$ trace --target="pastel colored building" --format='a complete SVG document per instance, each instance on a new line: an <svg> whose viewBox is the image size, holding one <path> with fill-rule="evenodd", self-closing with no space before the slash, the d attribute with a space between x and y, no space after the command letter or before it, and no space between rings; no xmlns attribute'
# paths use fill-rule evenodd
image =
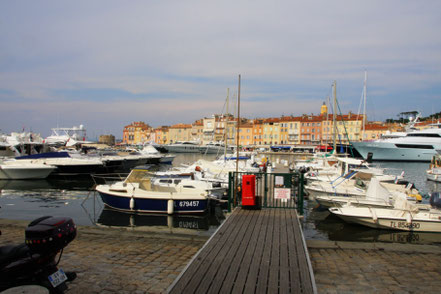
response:
<svg viewBox="0 0 441 294"><path fill-rule="evenodd" d="M147 124L141 121L139 122L134 122L131 124L124 127L123 132L123 143L131 145L136 144L142 144L147 142L150 141L150 134L152 130L152 128Z"/></svg>
<svg viewBox="0 0 441 294"><path fill-rule="evenodd" d="M190 124L184 124L180 123L169 127L168 134L167 143L174 143L180 141L191 141L194 139L191 137L192 125Z"/></svg>

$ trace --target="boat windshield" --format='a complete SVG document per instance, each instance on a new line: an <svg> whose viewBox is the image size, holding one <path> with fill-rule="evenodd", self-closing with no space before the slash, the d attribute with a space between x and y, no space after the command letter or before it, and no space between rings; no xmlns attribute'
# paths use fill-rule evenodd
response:
<svg viewBox="0 0 441 294"><path fill-rule="evenodd" d="M144 179L153 177L153 174L147 170L143 169L133 169L127 177L125 181L125 183L139 183Z"/></svg>

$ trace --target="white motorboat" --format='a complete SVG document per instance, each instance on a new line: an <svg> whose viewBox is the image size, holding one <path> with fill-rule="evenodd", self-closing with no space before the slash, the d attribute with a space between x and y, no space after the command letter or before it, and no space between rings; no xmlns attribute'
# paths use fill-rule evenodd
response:
<svg viewBox="0 0 441 294"><path fill-rule="evenodd" d="M441 182L441 155L439 154L435 154L437 155L434 155L431 161L430 167L429 168L426 172L427 179L432 181Z"/></svg>
<svg viewBox="0 0 441 294"><path fill-rule="evenodd" d="M73 146L78 142L85 143L86 137L86 130L84 126L80 125L80 127L74 126L70 128L66 128L62 127L52 128L52 134L43 141L50 146Z"/></svg>
<svg viewBox="0 0 441 294"><path fill-rule="evenodd" d="M139 168L135 168L124 181L108 185L98 185L96 188L106 206L119 210L130 212L165 213L171 214L176 213L202 213L208 208L208 202L211 197L211 187L208 182L199 181L190 179L181 179L175 182L168 183L157 181L157 177L146 169Z"/></svg>
<svg viewBox="0 0 441 294"><path fill-rule="evenodd" d="M351 174L350 173L355 171L360 178L363 177L367 180L375 176L380 182L397 182L403 179L404 172L400 175L390 175L386 174L384 169L372 167L364 160L342 157L336 157L330 161L323 161L322 166L310 166L305 174L305 178L309 181L324 181L331 182L343 176ZM334 163L331 165L328 163Z"/></svg>
<svg viewBox="0 0 441 294"><path fill-rule="evenodd" d="M365 196L354 196L350 197L330 195L324 195L315 197L315 200L323 207L329 208L330 207L341 207L347 205L359 206L372 207L389 208L393 207L393 204L397 195L401 194L405 196L408 200L414 203L421 201L422 197L417 199L416 195L410 195L405 192L398 190L388 190L383 183L381 183L377 178L373 178L369 183L367 191ZM417 204L420 209L426 205L424 204Z"/></svg>
<svg viewBox="0 0 441 294"><path fill-rule="evenodd" d="M16 160L24 164L27 163L36 163L48 165L57 167L53 172L54 175L69 175L90 174L95 173L103 169L103 162L98 158L83 156L79 156L71 157L68 152L47 152L49 153L44 153L20 157Z"/></svg>
<svg viewBox="0 0 441 294"><path fill-rule="evenodd" d="M0 156L5 157L13 157L39 153L46 149L43 143L43 140L39 134L24 131L19 133L17 132L13 132L8 135L4 134L0 134Z"/></svg>
<svg viewBox="0 0 441 294"><path fill-rule="evenodd" d="M430 201L433 208L426 210L419 210L417 206L408 201L404 196L397 196L393 208L358 207L351 205L340 207L333 207L328 210L345 221L379 229L387 229L418 232L441 232L441 201L439 193L432 193Z"/></svg>
<svg viewBox="0 0 441 294"><path fill-rule="evenodd" d="M372 141L352 142L353 147L357 150L364 159L372 158L372 160L387 161L425 161L429 162L436 153L441 150L441 123L431 124L431 128L416 131L412 131L405 133L405 136L401 136L389 138L380 139Z"/></svg>
<svg viewBox="0 0 441 294"><path fill-rule="evenodd" d="M309 199L313 199L320 196L328 196L361 197L361 198L365 197L369 183L372 180L370 175L362 173L361 179L359 176L360 172L354 171L347 176L338 178L332 181L313 181L308 183L305 188L309 195ZM405 193L410 197L421 199L419 192L413 185L409 183L405 184L381 182L382 186L393 193L396 192L401 192Z"/></svg>
<svg viewBox="0 0 441 294"><path fill-rule="evenodd" d="M13 180L36 179L44 179L48 177L56 168L56 167L48 164L32 162L23 162L19 160L8 160L0 163L0 180Z"/></svg>
<svg viewBox="0 0 441 294"><path fill-rule="evenodd" d="M155 163L156 159L159 163L166 164L172 164L173 161L176 156L173 154L168 154L170 153L164 154L160 153L153 145L149 144L144 146L144 148L140 150L141 155L146 155L150 160L151 158L150 162L148 159L147 163Z"/></svg>
<svg viewBox="0 0 441 294"><path fill-rule="evenodd" d="M322 207L339 207L350 204L356 206L383 207L392 207L392 201L393 195L385 188L384 188L376 178L372 178L370 182L367 190L365 196L358 196L350 197L330 195L326 195L316 196L315 199Z"/></svg>

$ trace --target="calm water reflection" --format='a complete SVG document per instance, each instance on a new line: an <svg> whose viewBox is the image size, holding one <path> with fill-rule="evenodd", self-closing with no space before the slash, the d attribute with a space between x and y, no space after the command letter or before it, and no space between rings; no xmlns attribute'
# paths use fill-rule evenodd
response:
<svg viewBox="0 0 441 294"><path fill-rule="evenodd" d="M221 208L217 207L204 216L136 215L105 209L100 197L92 192L95 183L92 179L63 178L55 180L17 181L0 181L0 218L27 220L32 220L43 215L64 215L71 216L78 225L121 226L139 230L153 230L174 233L210 234L224 221L224 215ZM305 216L302 222L306 238L339 241L382 242L392 242L426 244L441 244L441 234L425 233L411 233L371 229L361 226L346 223L324 211L316 210L316 202L310 201L305 204ZM415 184L424 195L434 191L441 191L441 184L425 180L425 171L428 167L429 163L415 163L381 162L374 165L386 168L386 173L398 175L404 171L405 179ZM190 164L202 157L208 160L214 159L215 155L203 156L199 154L180 154L175 159L173 165ZM171 166L161 166L160 169L167 169ZM276 161L278 157L272 156L271 160ZM286 159L285 156L278 159Z"/></svg>

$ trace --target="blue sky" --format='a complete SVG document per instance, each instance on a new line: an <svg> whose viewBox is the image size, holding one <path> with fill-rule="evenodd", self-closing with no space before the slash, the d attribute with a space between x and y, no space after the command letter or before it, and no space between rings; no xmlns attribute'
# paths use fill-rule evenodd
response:
<svg viewBox="0 0 441 294"><path fill-rule="evenodd" d="M358 112L363 88L364 70L368 72L367 116L371 121L397 117L400 112L418 110L425 116L441 111L441 41L439 30L441 26L441 1L230 1L191 0L187 1L0 1L0 131L6 133L24 128L48 136L52 127L69 127L82 124L87 128L89 139L111 133L120 139L124 126L134 121L143 121L153 126L187 123L222 112L229 87L231 100L236 96L238 75L241 74L241 115L249 118L318 113L321 105L332 94L331 83L337 80L337 96L342 112Z"/></svg>

